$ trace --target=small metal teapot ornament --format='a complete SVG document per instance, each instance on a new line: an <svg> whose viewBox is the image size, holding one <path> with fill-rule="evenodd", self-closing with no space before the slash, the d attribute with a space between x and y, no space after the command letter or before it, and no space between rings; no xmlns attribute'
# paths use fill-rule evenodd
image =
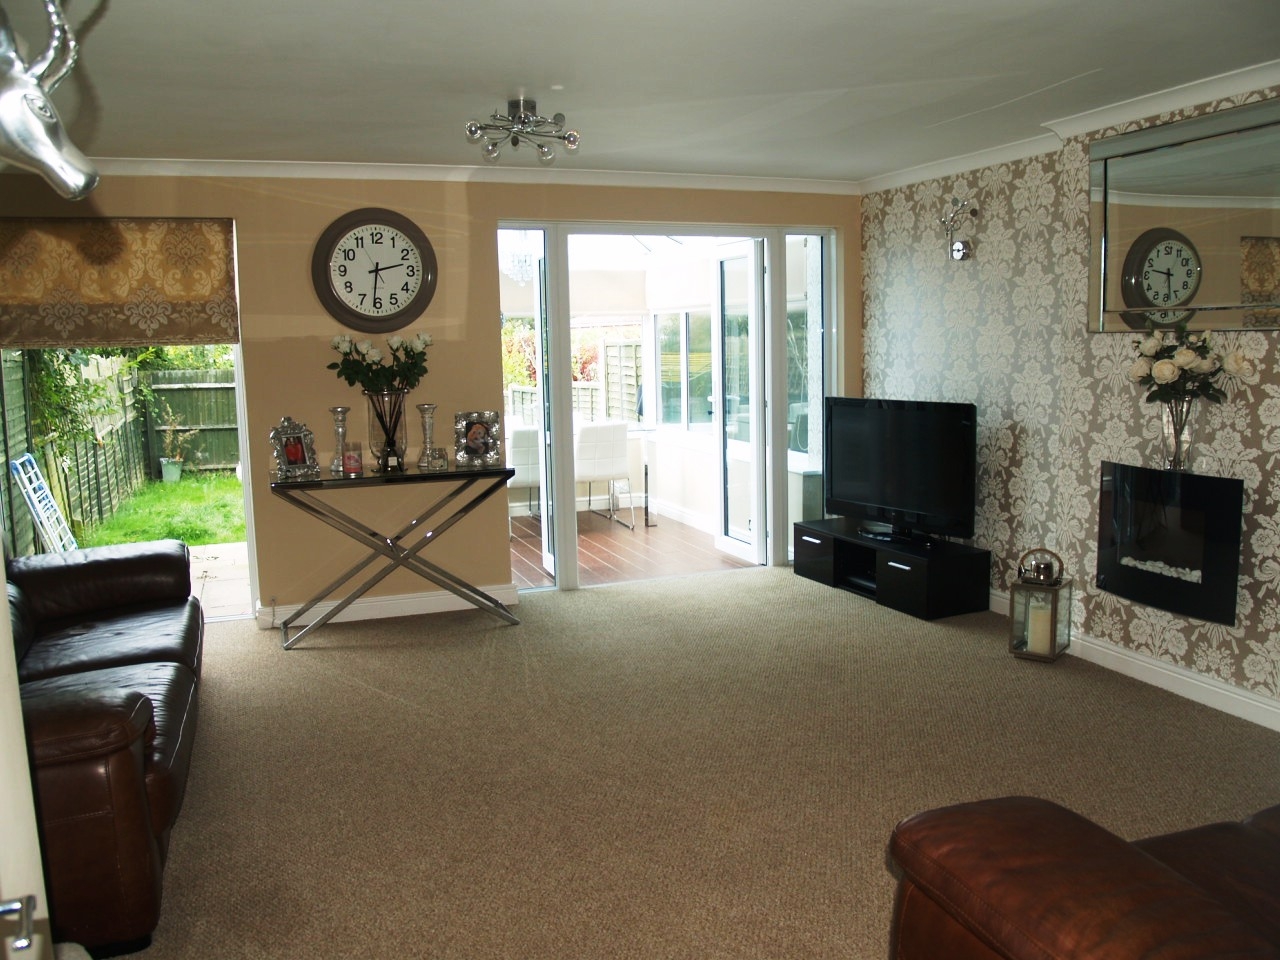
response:
<svg viewBox="0 0 1280 960"><path fill-rule="evenodd" d="M1022 582L1033 584L1054 585L1061 581L1064 566L1060 557L1048 548L1038 547L1026 552L1019 561L1018 576Z"/></svg>

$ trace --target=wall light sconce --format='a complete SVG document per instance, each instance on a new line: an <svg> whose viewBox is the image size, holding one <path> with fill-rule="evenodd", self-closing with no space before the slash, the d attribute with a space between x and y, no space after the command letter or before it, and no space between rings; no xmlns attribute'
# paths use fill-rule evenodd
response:
<svg viewBox="0 0 1280 960"><path fill-rule="evenodd" d="M946 231L948 251L950 258L957 261L973 259L973 243L966 239L957 239L955 235L961 228L967 218L977 219L979 211L975 200L965 198L953 197L951 201L952 209L938 219Z"/></svg>

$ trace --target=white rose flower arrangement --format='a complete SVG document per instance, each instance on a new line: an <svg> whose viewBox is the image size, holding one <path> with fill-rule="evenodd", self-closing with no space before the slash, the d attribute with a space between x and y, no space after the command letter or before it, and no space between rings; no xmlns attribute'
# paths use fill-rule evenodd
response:
<svg viewBox="0 0 1280 960"><path fill-rule="evenodd" d="M1217 382L1224 375L1236 378L1248 378L1254 374L1253 363L1238 350L1224 356L1212 351L1208 333L1188 333L1185 321L1168 330L1158 333L1152 328L1145 337L1135 343L1137 356L1127 372L1131 381L1148 388L1146 402L1171 402L1186 398L1202 398L1219 404L1227 396Z"/></svg>
<svg viewBox="0 0 1280 960"><path fill-rule="evenodd" d="M388 357L368 340L355 341L348 335L335 336L331 342L332 348L338 352L341 359L327 365L326 369L333 370L350 385L359 385L371 394L395 390L410 390L418 385L427 372L427 349L433 342L429 334L419 333L408 339L395 335L387 339Z"/></svg>

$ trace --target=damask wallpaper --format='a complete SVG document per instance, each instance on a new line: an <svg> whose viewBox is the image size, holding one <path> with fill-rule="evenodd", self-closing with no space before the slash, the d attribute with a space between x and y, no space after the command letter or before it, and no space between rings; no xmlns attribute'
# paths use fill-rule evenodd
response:
<svg viewBox="0 0 1280 960"><path fill-rule="evenodd" d="M1102 460L1153 466L1159 461L1159 413L1125 374L1134 357L1134 334L1095 334L1088 332L1088 141L1280 94L1272 88L1068 140L1059 151L870 194L863 201L865 390L871 396L976 402L979 415L979 498L975 543L993 551L992 589L1008 591L1020 556L1033 547L1045 545L1060 555L1073 582L1073 631L1274 699L1280 699L1280 502L1280 332L1260 331L1214 333L1218 351L1240 350L1254 363L1255 374L1244 380L1223 379L1229 400L1220 405L1199 403L1195 472L1243 479L1246 499L1235 627L1189 620L1099 591L1095 586L1099 470ZM981 213L965 234L974 241L974 260L950 261L939 219L954 197L975 198Z"/></svg>

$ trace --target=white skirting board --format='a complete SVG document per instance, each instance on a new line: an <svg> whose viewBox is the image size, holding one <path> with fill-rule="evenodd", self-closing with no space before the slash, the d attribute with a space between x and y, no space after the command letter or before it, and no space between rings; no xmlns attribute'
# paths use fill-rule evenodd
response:
<svg viewBox="0 0 1280 960"><path fill-rule="evenodd" d="M1066 654L1098 665L1272 730L1280 731L1280 702L1174 664L1073 631ZM1009 616L1009 595L992 591L991 596L991 611Z"/></svg>
<svg viewBox="0 0 1280 960"><path fill-rule="evenodd" d="M331 622L340 622L399 617L472 609L481 610L464 599L448 591L441 590L407 595L362 597L335 616ZM259 604L256 613L257 625L262 629L279 629L281 623L301 608L301 604L272 606ZM498 586L481 586L481 591L508 607L518 604L519 596L518 589L513 582ZM341 598L317 604L308 614L306 622L313 622L335 607ZM298 623L296 628L301 629L306 623Z"/></svg>

